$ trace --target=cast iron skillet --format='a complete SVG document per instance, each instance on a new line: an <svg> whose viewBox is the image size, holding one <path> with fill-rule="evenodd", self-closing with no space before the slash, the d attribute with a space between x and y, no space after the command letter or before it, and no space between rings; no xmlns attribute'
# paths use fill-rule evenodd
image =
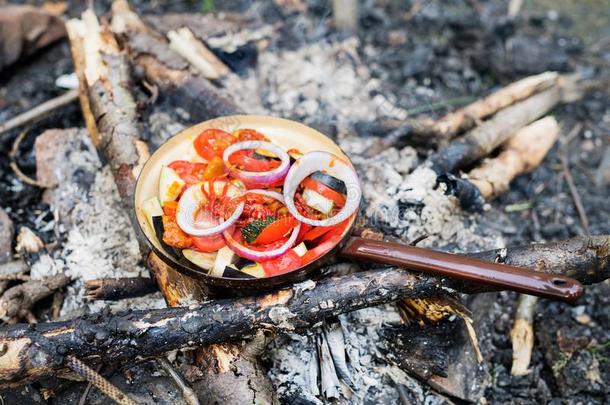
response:
<svg viewBox="0 0 610 405"><path fill-rule="evenodd" d="M192 160L196 155L191 143L206 128L218 128L231 132L239 128L251 128L262 132L274 143L287 149L296 148L303 152L322 150L333 153L349 162L349 159L333 141L319 132L299 123L284 119L264 116L236 115L213 119L186 129L169 140L154 153L144 166L138 179L135 194L136 215L141 228L153 249L164 261L177 270L219 290L246 290L255 291L305 279L309 273L328 263L337 255L353 259L399 266L407 269L525 293L542 297L572 302L583 294L583 286L577 281L567 277L545 274L529 270L411 246L350 236L350 232L357 216L352 217L341 242L332 250L312 263L289 273L265 278L221 278L209 276L205 271L185 260L178 260L163 248L140 208L144 201L157 195L160 167L176 160Z"/></svg>

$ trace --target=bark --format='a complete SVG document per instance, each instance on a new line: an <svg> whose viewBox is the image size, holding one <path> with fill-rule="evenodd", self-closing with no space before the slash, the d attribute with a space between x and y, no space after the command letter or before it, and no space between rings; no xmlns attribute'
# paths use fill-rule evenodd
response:
<svg viewBox="0 0 610 405"><path fill-rule="evenodd" d="M516 176L533 171L542 161L557 139L560 131L557 121L552 117L545 117L523 128L507 141L501 153L496 157L485 161L478 167L468 173L467 179L478 188L482 197L486 199L499 195L507 191L511 182Z"/></svg>
<svg viewBox="0 0 610 405"><path fill-rule="evenodd" d="M160 89L160 93L167 98L172 105L179 105L189 112L192 120L196 122L227 115L242 113L240 109L235 105L206 79L191 71L188 63L170 49L169 44L164 37L147 26L129 7L126 1L118 0L113 3L112 29L114 33L122 39L122 44L127 51L131 60L149 82L154 84Z"/></svg>
<svg viewBox="0 0 610 405"><path fill-rule="evenodd" d="M67 285L71 281L66 275L57 275L57 276L36 280L30 280L6 290L0 299L0 318L24 317L26 313L39 301L49 296L59 289Z"/></svg>
<svg viewBox="0 0 610 405"><path fill-rule="evenodd" d="M140 297L154 292L158 290L156 283L152 279L143 277L135 277L131 278L110 278L89 280L85 282L85 290L86 288L85 298L92 300L118 300L126 298Z"/></svg>
<svg viewBox="0 0 610 405"><path fill-rule="evenodd" d="M441 280L396 269L385 269L323 279L317 282L310 281L258 297L219 300L205 303L196 308L183 307L129 312L115 315L96 314L64 322L56 322L32 326L17 325L0 328L0 346L5 349L0 357L0 379L4 381L0 388L26 383L62 369L64 356L68 354L78 354L81 358L94 357L102 361L122 361L140 357L154 356L180 348L190 348L241 339L251 336L259 329L275 332L307 330L325 318L367 307L409 298L431 297L446 294L448 288L464 292L481 292L481 288L461 284L452 280ZM585 283L599 282L610 277L610 236L582 237L545 245L536 245L477 253L475 257L529 267L538 271L571 276ZM220 360L219 367L227 367L225 355L215 357ZM228 368L233 371L235 364L228 361Z"/></svg>
<svg viewBox="0 0 610 405"><path fill-rule="evenodd" d="M463 167L476 161L487 155L510 138L519 129L546 114L561 102L575 101L580 98L590 85L578 83L577 76L561 76L555 85L543 91L498 112L494 116L428 158L427 164L439 174L451 172Z"/></svg>

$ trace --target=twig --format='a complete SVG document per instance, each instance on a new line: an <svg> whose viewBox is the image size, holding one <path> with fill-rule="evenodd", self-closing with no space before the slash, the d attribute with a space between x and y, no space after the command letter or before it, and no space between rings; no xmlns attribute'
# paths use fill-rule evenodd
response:
<svg viewBox="0 0 610 405"><path fill-rule="evenodd" d="M18 178L23 182L29 185L41 188L45 188L45 185L42 184L23 173L18 166L16 159L19 149L20 144L27 134L30 128L31 127L27 127L21 131L14 141L11 150L9 154L10 162L10 166L13 171Z"/></svg>
<svg viewBox="0 0 610 405"><path fill-rule="evenodd" d="M35 107L30 110L15 117L1 124L0 125L0 136L11 130L32 122L34 122L42 118L51 112L55 110L71 103L78 99L78 90L71 90L57 97L47 101Z"/></svg>
<svg viewBox="0 0 610 405"><path fill-rule="evenodd" d="M514 325L511 331L511 335L513 354L513 358L511 374L515 376L522 376L529 373L528 368L531 360L531 356L534 342L533 321L536 306L538 299L537 297L523 294L520 294L516 314Z"/></svg>
<svg viewBox="0 0 610 405"><path fill-rule="evenodd" d="M88 395L92 386L92 383L90 382L89 381L78 403L78 405L85 405ZM100 363L96 368L95 370L98 374L102 366Z"/></svg>
<svg viewBox="0 0 610 405"><path fill-rule="evenodd" d="M66 364L70 369L88 381L106 395L115 401L118 405L138 405L138 404L103 377L94 370L72 355L68 355L66 358Z"/></svg>
<svg viewBox="0 0 610 405"><path fill-rule="evenodd" d="M171 365L168 360L162 357L157 360L158 362L174 381L181 391L185 401L189 405L199 405L200 403L198 398L196 394L192 388L188 386L181 376L178 373Z"/></svg>
<svg viewBox="0 0 610 405"><path fill-rule="evenodd" d="M563 151L560 155L560 159L562 164L562 170L572 198L583 228L585 235L590 236L589 221L577 188L576 187L569 166L566 143L564 143ZM566 138L570 139L580 132L583 124L577 123L572 129Z"/></svg>

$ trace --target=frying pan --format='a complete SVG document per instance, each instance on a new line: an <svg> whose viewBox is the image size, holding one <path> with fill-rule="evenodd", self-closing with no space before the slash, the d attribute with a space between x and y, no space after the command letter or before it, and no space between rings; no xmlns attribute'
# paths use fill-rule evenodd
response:
<svg viewBox="0 0 610 405"><path fill-rule="evenodd" d="M487 262L467 257L383 241L372 240L351 236L350 232L357 218L354 214L341 240L332 250L311 263L289 273L263 278L233 278L209 276L206 271L185 260L180 260L166 251L150 226L141 208L144 201L157 195L161 165L167 165L175 160L191 160L197 157L192 145L195 138L205 129L218 128L231 132L240 128L252 128L264 134L274 143L286 149L295 148L304 153L317 150L328 151L349 162L349 158L330 138L311 128L290 120L265 116L245 115L234 115L209 120L186 129L170 139L153 154L142 169L137 182L135 194L136 215L141 228L152 248L159 257L178 271L199 280L216 291L223 290L231 295L231 291L259 291L292 282L304 280L313 271L332 261L338 256L363 261L368 261L391 265L435 275L442 276L548 298L572 302L582 295L583 287L579 282L568 277L546 274L501 264Z"/></svg>

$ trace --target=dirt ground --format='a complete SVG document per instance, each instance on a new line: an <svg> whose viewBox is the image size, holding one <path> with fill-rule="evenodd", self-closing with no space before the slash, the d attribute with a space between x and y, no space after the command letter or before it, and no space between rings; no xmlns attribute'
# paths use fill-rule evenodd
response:
<svg viewBox="0 0 610 405"><path fill-rule="evenodd" d="M521 77L547 70L578 71L595 78L610 76L610 3L606 0L578 2L527 1L517 19L507 19L505 1L427 1L411 16L413 2L376 0L361 2L361 28L356 46L357 55L368 70L368 80L378 83L366 99L375 100L378 93L397 108L396 112L379 102L373 114L391 117L399 110L411 116L426 114L435 117ZM597 186L593 180L605 149L610 147L610 94L596 90L577 102L559 107L552 112L562 126L561 138L538 169L513 181L510 191L492 201L483 213L462 213L460 217L473 235L511 245L558 240L584 234L610 234L610 186ZM502 292L488 310L486 334L479 336L492 379L480 403L610 403L610 285L606 282L589 288L576 307L540 299L535 324L536 339L530 375L519 377L510 376L512 356L510 334L517 294ZM55 78L73 71L68 44L65 40L7 71L0 77L0 122L64 92L55 86ZM283 14L273 2L217 2L216 9L257 14L266 24L282 23L270 46L270 52L296 51L315 44L342 40L344 34L333 33L329 26L329 2L315 0L307 3L305 18L297 13ZM0 138L0 203L18 228L27 225L49 242L53 240L52 213L41 200L41 191L19 181L8 166L8 153L19 129ZM377 120L356 115L340 118L337 110L318 103L315 114L308 116L307 109L272 103L262 97L254 105L304 121L349 143L358 137L382 136L384 132ZM35 174L33 140L46 128L84 127L77 103L64 108L32 126L20 150L18 164L27 174ZM201 2L139 1L133 3L140 13L201 12ZM590 225L585 229L576 209L560 158L564 153ZM263 71L268 60L259 55L258 63L250 61L239 72L246 86L255 77L271 77ZM430 244L448 250L464 250L465 244L455 235L444 240L440 237ZM417 147L411 155L415 165L433 151ZM69 2L69 14L76 17L82 9L81 2ZM99 16L108 11L108 1L94 3ZM382 396L372 396L363 403L380 403ZM474 248L482 248L490 243L474 243ZM578 132L571 131L577 124L582 126ZM349 130L351 138L340 135Z"/></svg>

